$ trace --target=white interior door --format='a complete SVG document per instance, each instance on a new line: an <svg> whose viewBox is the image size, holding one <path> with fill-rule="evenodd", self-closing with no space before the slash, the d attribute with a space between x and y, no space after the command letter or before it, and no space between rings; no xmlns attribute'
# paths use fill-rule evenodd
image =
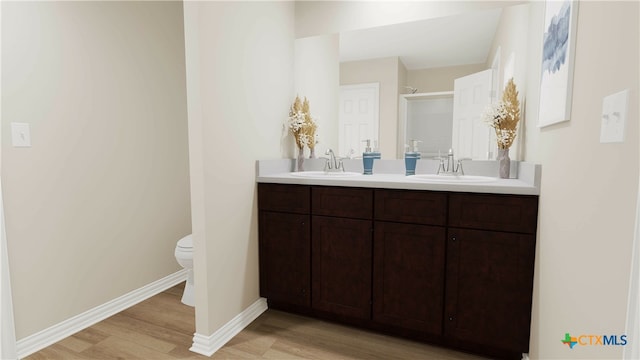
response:
<svg viewBox="0 0 640 360"><path fill-rule="evenodd" d="M454 87L453 125L452 134L452 147L457 158L482 159L491 159L495 150L495 141L491 142L491 136L493 129L481 121L480 117L492 100L492 91L493 69L483 71L454 80Z"/></svg>
<svg viewBox="0 0 640 360"><path fill-rule="evenodd" d="M344 157L351 156L360 156L365 149L365 143L362 142L368 139L372 140L372 145L378 141L379 116L379 83L371 83L367 84L347 85L340 87L339 131L338 137L338 141L339 146L337 154Z"/></svg>

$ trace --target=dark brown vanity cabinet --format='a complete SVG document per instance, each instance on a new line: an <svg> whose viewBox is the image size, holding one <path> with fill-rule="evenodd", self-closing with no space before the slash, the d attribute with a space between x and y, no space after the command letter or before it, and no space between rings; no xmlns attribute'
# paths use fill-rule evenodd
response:
<svg viewBox="0 0 640 360"><path fill-rule="evenodd" d="M311 304L311 221L309 213L310 209L310 190L308 186L269 184L259 184L258 189L259 213L259 238L260 294L274 303L301 308L309 308Z"/></svg>
<svg viewBox="0 0 640 360"><path fill-rule="evenodd" d="M519 358L519 354L528 351L533 279L538 196L533 196L358 188L348 187L259 184L260 236L260 275L261 295L268 299L270 306L338 320L501 358Z"/></svg>
<svg viewBox="0 0 640 360"><path fill-rule="evenodd" d="M515 353L528 352L535 252L535 233L537 225L537 196L467 194L451 194L449 198L449 219L447 255L445 310L445 338Z"/></svg>

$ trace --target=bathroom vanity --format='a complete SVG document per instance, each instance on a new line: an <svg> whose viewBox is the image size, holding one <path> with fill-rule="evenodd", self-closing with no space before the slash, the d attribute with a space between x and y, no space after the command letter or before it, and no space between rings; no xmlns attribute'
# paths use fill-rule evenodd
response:
<svg viewBox="0 0 640 360"><path fill-rule="evenodd" d="M498 358L517 359L528 353L537 222L538 190L505 179L502 193L486 192L501 185L449 185L409 182L401 177L381 174L377 179L373 177L325 180L289 178L285 175L258 177L260 263L260 290L271 308L299 313Z"/></svg>

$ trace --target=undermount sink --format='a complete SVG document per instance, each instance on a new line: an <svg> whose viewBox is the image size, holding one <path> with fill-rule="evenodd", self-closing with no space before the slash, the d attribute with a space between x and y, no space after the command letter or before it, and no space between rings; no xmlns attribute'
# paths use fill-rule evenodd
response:
<svg viewBox="0 0 640 360"><path fill-rule="evenodd" d="M336 172L314 171L303 171L301 172L291 172L291 176L299 177L312 178L339 178L356 176L361 174L357 172Z"/></svg>
<svg viewBox="0 0 640 360"><path fill-rule="evenodd" d="M416 180L428 182L458 183L487 183L497 181L498 179L494 177L481 176L469 175L447 175L425 174L421 174L417 175L412 175L408 177Z"/></svg>

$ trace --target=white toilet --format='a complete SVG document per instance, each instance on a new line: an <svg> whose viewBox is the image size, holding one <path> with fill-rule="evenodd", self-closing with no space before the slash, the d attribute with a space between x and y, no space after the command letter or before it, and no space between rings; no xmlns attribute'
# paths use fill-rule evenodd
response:
<svg viewBox="0 0 640 360"><path fill-rule="evenodd" d="M187 279L183 295L181 301L185 304L191 306L195 306L194 291L193 259L193 242L192 235L189 234L178 241L175 250L175 256L178 263L187 270Z"/></svg>

